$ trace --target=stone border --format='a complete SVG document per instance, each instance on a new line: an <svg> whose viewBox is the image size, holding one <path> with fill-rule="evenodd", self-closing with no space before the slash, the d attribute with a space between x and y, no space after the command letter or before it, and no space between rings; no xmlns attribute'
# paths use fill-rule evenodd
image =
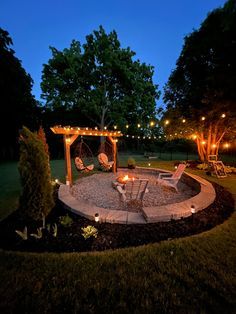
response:
<svg viewBox="0 0 236 314"><path fill-rule="evenodd" d="M216 194L212 184L200 177L189 173L184 173L183 177L183 181L191 179L193 184L199 186L199 193L193 197L182 202L160 206L144 207L140 213L129 212L122 210L112 210L99 207L87 201L79 201L72 196L70 192L70 187L66 185L60 185L58 196L60 201L71 211L77 214L85 217L93 221L95 213L99 213L100 222L116 223L123 224L143 224L164 221L168 221L172 219L178 219L192 215L191 210L191 205L195 205L195 212L199 211L207 207L215 201ZM151 168L137 167L133 170L124 170L134 173L140 172L138 173L152 172L156 173L163 172L163 169ZM122 172L122 168L118 170Z"/></svg>

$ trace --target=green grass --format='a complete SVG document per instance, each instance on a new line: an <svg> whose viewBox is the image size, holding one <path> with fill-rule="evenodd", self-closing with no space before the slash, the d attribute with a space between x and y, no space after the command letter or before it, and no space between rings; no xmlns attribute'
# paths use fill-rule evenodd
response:
<svg viewBox="0 0 236 314"><path fill-rule="evenodd" d="M230 219L210 231L186 238L133 248L97 253L84 253L58 254L46 253L42 254L9 252L0 251L0 313L24 312L23 313L147 313L236 313L236 212ZM222 179L206 177L212 181L216 181L227 188L232 194L236 195L235 175ZM173 163L160 162L151 160L152 166L173 169ZM60 169L60 162L55 161L55 165ZM192 171L197 174L204 174L199 171ZM145 164L146 160L141 161L141 156L139 162ZM60 175L58 171L54 173Z"/></svg>

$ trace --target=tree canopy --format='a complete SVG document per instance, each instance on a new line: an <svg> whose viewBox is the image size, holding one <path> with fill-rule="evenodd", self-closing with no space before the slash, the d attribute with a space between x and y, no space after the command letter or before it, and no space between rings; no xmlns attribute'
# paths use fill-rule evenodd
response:
<svg viewBox="0 0 236 314"><path fill-rule="evenodd" d="M138 60L133 60L135 53L129 48L122 48L118 39L117 34L114 30L108 34L104 30L101 25L98 29L86 37L86 42L82 45L77 41L73 40L69 48L60 51L55 48L50 48L52 52L52 58L44 65L41 85L43 93L42 96L46 101L47 107L54 109L63 107L69 110L74 110L76 109L90 120L92 124L98 126L102 129L110 124L117 124L121 127L131 123L137 123L141 119L144 123L148 123L151 118L155 117L156 105L156 101L159 97L158 87L153 82L153 76L154 70L152 66L142 63ZM80 117L78 112L77 120L79 121Z"/></svg>
<svg viewBox="0 0 236 314"><path fill-rule="evenodd" d="M166 110L163 116L163 123L166 133L170 136L184 136L192 134L198 146L199 157L204 161L209 154L217 154L221 142L223 138L235 138L235 120L236 114L235 110L236 102L236 4L234 0L228 0L224 6L211 12L204 21L199 29L186 36L183 48L176 64L176 67L171 74L165 87L164 98L166 105Z"/></svg>
<svg viewBox="0 0 236 314"><path fill-rule="evenodd" d="M31 127L35 127L35 125L37 114L37 106L34 98L31 93L32 85L32 80L30 76L23 68L19 59L15 56L15 52L11 47L13 44L8 32L0 28L0 100L1 104L0 109L0 131L4 136L1 141L1 158L8 158L12 156L17 144L18 134L19 128L21 128L23 124ZM6 133L6 123L9 125Z"/></svg>

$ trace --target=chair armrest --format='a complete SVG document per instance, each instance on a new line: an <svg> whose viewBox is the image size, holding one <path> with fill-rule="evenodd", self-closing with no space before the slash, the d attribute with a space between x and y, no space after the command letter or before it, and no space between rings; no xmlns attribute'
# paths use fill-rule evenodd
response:
<svg viewBox="0 0 236 314"><path fill-rule="evenodd" d="M169 181L179 181L180 178L164 177L166 178L163 178L164 180Z"/></svg>
<svg viewBox="0 0 236 314"><path fill-rule="evenodd" d="M172 176L172 173L159 173L158 178L162 179L160 178L164 177Z"/></svg>

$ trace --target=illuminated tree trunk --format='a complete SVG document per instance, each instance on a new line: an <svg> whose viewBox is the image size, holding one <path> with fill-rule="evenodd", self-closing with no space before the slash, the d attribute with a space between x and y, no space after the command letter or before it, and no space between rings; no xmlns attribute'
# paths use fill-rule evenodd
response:
<svg viewBox="0 0 236 314"><path fill-rule="evenodd" d="M213 127L211 124L205 132L202 131L196 134L197 135L196 142L198 151L199 159L203 162L207 162L208 160L208 156L211 155L218 155L219 150L219 146L226 132L226 130L222 130L224 131L218 129L218 125L217 124Z"/></svg>

